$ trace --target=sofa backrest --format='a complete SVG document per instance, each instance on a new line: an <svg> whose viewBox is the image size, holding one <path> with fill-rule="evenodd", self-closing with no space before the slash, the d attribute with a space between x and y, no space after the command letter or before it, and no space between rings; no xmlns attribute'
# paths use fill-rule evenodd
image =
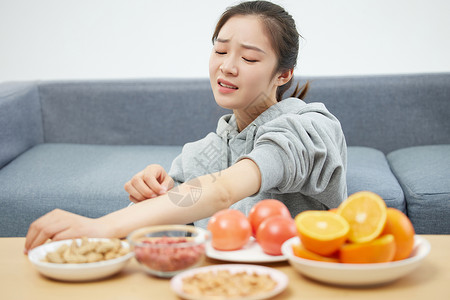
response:
<svg viewBox="0 0 450 300"><path fill-rule="evenodd" d="M197 140L216 128L219 117L228 112L217 105L214 100L208 80L200 79L150 79L146 80L75 81L41 82L39 88L42 108L45 142L97 144L109 144L116 145L129 144L180 145Z"/></svg>
<svg viewBox="0 0 450 300"><path fill-rule="evenodd" d="M39 83L39 94L42 107L44 135L45 142L56 142L102 144L141 144L180 145L202 138L209 132L214 131L219 117L229 111L221 108L215 103L208 80L204 79L163 79L88 81L45 81ZM328 77L299 78L300 83L310 79L311 86L305 102L323 102L328 108L341 122L349 146L366 146L375 148L387 153L393 150L410 146L430 144L450 144L450 73L404 75ZM293 90L295 83L285 95L286 97Z"/></svg>
<svg viewBox="0 0 450 300"><path fill-rule="evenodd" d="M310 91L305 98L306 102L323 102L332 113L340 120L349 146L364 146L376 148L386 153L398 149L411 146L439 144L450 144L450 73L443 73L439 74L430 74L370 76L326 77L310 78Z"/></svg>

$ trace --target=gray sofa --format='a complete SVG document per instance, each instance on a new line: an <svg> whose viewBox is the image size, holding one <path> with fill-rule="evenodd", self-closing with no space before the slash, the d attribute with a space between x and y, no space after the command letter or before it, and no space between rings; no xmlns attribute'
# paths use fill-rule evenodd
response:
<svg viewBox="0 0 450 300"><path fill-rule="evenodd" d="M66 81L11 82L0 84L0 236L24 236L33 220L55 208L59 208L90 217L97 217L128 205L128 198L123 186L126 181L148 164L157 163L169 169L173 158L180 152L183 144L199 139L215 129L220 116L229 112L215 105L208 79L152 79L148 80ZM348 194L361 190L370 190L382 196L388 206L398 208L408 214L418 233L437 234L450 234L450 73L434 74L309 78L312 88L305 101L310 102L323 102L341 121L348 145Z"/></svg>

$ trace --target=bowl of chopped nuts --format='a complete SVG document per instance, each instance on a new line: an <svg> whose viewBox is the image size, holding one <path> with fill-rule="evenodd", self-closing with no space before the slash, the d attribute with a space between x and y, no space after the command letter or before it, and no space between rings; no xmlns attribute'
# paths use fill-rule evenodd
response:
<svg viewBox="0 0 450 300"><path fill-rule="evenodd" d="M198 266L203 263L205 256L205 244L211 237L209 231L189 225L163 225L141 228L129 234L128 240L137 260L147 273L159 277L169 278L185 270Z"/></svg>
<svg viewBox="0 0 450 300"><path fill-rule="evenodd" d="M269 267L249 264L220 264L191 269L176 275L171 280L171 289L179 296L184 299L195 300L221 299L248 300L258 300L271 298L285 290L289 281L287 275L280 271Z"/></svg>
<svg viewBox="0 0 450 300"><path fill-rule="evenodd" d="M31 250L28 254L28 258L35 268L43 275L50 278L65 281L87 281L100 279L114 275L123 268L134 254L130 251L128 242L117 239L89 238L84 237L79 239L57 241L44 244Z"/></svg>

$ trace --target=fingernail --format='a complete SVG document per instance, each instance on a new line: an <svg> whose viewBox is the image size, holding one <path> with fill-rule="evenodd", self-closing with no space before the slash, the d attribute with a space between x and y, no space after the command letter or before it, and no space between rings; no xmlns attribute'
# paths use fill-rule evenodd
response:
<svg viewBox="0 0 450 300"><path fill-rule="evenodd" d="M28 250L25 248L24 247L23 252L24 254L28 254Z"/></svg>
<svg viewBox="0 0 450 300"><path fill-rule="evenodd" d="M160 194L164 194L168 191L167 190L166 188L162 188L160 191Z"/></svg>

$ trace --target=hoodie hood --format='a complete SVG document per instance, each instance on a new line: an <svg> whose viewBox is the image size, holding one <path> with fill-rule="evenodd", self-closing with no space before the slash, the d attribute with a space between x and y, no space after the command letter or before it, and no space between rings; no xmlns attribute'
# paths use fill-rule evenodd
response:
<svg viewBox="0 0 450 300"><path fill-rule="evenodd" d="M258 128L282 115L291 114L302 115L302 114L314 112L326 115L334 119L335 117L328 112L325 106L321 103L306 103L301 99L290 97L274 104L268 108L262 113L252 122L240 132L238 130L235 114L228 114L221 117L218 122L216 133L221 137L223 146L222 151L223 156L222 163L223 168L227 168L230 164L234 162L238 155L233 149L245 149L244 153L241 152L239 155L247 154L253 149L255 137Z"/></svg>
<svg viewBox="0 0 450 300"><path fill-rule="evenodd" d="M322 114L331 115L322 103L312 103L306 104L304 101L297 98L287 98L273 105L268 108L243 130L239 132L237 127L236 116L233 114L228 114L221 117L218 122L218 126L216 132L219 135L227 134L230 139L237 136L243 137L247 136L246 131L251 130L255 127L258 127L284 114L296 114L300 115L306 113L313 112L317 112Z"/></svg>

